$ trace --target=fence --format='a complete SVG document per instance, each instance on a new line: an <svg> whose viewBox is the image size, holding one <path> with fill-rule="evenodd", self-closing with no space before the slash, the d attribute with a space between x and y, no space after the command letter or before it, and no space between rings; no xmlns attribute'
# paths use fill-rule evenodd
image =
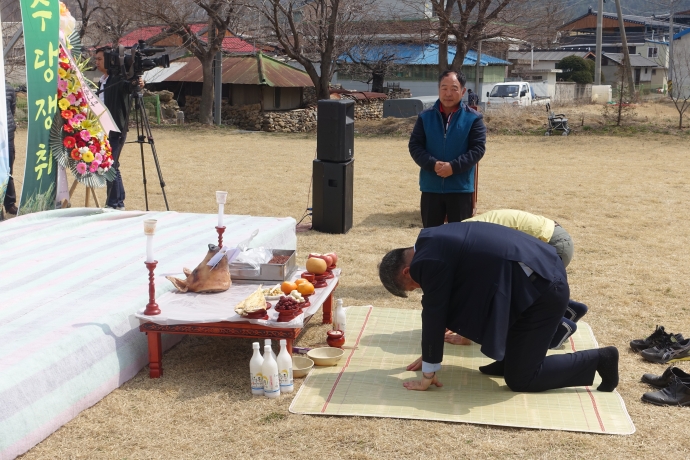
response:
<svg viewBox="0 0 690 460"><path fill-rule="evenodd" d="M144 107L150 122L151 123L161 124L161 105L159 95L157 95L143 97ZM26 122L28 121L27 114L27 99L25 93L18 93L16 105L15 121Z"/></svg>

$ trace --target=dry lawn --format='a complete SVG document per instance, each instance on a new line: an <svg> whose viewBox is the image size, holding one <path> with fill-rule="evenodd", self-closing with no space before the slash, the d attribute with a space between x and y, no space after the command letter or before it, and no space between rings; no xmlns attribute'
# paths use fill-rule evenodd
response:
<svg viewBox="0 0 690 460"><path fill-rule="evenodd" d="M28 459L79 458L463 458L690 458L688 408L665 408L642 404L640 395L651 389L638 381L644 372L662 373L666 366L650 364L628 350L628 340L649 335L657 324L690 336L688 229L685 219L690 212L690 167L688 146L682 137L559 137L491 136L480 170L479 211L503 208L521 209L555 218L574 236L577 253L568 270L573 297L591 306L587 319L601 345L616 345L622 351L620 392L638 429L634 435L625 437L391 419L301 416L288 413L291 395L275 400L251 397L248 382L248 363L251 353L250 340L189 337L164 355L165 377L148 379L148 368L21 457ZM156 129L155 134L171 209L182 212L216 213L214 190L229 190L227 212L301 218L307 205L315 136L235 132L223 129L186 130ZM338 251L344 274L338 293L347 305L371 304L378 307L420 309L418 293L405 300L389 296L378 282L376 264L389 248L411 245L419 231L417 171L407 152L407 140L401 137L356 138L354 226L347 235L298 234L298 252L303 259L309 251ZM125 147L122 169L127 189L127 209L144 209L138 146ZM324 343L326 326L311 325L298 344L305 346ZM164 210L153 166L148 166L151 209ZM81 187L75 197L81 203L84 191Z"/></svg>

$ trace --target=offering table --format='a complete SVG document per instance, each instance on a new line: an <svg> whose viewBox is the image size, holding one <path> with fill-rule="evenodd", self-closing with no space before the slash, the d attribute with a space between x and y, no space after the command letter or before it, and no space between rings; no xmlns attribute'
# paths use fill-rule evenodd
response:
<svg viewBox="0 0 690 460"><path fill-rule="evenodd" d="M327 286L316 290L308 299L310 306L305 309L302 314L288 322L277 322L278 314L273 307L267 311L268 319L246 319L235 313L234 307L258 288L256 282L247 283L235 281L227 292L206 294L170 292L156 299L162 313L154 316L145 315L142 308L135 316L141 321L140 331L147 333L150 374L150 378L158 378L163 375L162 360L161 333L174 334L250 338L286 339L288 351L292 352L293 342L299 335L306 324L319 309L323 307L322 323L332 323L332 309L333 293L339 282L340 270L335 268L333 278L326 280ZM299 268L292 273L291 280L298 279L303 270ZM278 300L269 301L274 307Z"/></svg>

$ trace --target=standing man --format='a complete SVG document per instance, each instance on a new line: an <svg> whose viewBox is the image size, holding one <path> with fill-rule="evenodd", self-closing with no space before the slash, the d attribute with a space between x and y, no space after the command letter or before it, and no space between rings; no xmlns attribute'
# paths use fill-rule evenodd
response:
<svg viewBox="0 0 690 460"><path fill-rule="evenodd" d="M6 82L6 98L7 120L8 141L10 176L7 185L6 193L4 199L4 205L5 211L9 214L17 215L18 209L16 205L16 192L12 175L13 173L13 166L15 158L15 139L16 123L14 117L16 110L16 92L14 88L10 83Z"/></svg>
<svg viewBox="0 0 690 460"><path fill-rule="evenodd" d="M475 93L470 89L467 90L468 96L468 106L473 107L473 108L477 106L478 102L478 97L476 93Z"/></svg>
<svg viewBox="0 0 690 460"><path fill-rule="evenodd" d="M485 153L486 131L481 114L461 103L465 90L466 78L462 72L447 70L439 76L439 99L433 107L420 113L410 138L409 149L412 158L420 167L419 183L421 192L421 215L424 228L441 226L447 218L447 222L459 222L472 216L472 198L476 165Z"/></svg>
<svg viewBox="0 0 690 460"><path fill-rule="evenodd" d="M481 352L496 361L481 371L493 375L503 375L507 385L512 391L535 392L567 387L592 385L596 371L603 380L598 391L613 391L618 383L618 350L612 347L546 356L552 337L568 306L569 290L565 268L554 248L524 233L503 226L481 222L462 222L422 230L414 247L396 249L385 255L379 267L379 275L384 286L394 295L406 297L406 291L422 288L422 356L406 368L412 371L422 370L422 380L405 382L404 386L411 390L426 390L430 385L442 386L436 374L441 369L445 332L449 329L481 345Z"/></svg>
<svg viewBox="0 0 690 460"><path fill-rule="evenodd" d="M103 74L99 81L99 97L109 111L120 132L109 132L108 137L112 151L113 167L116 171L116 175L112 182L107 182L107 190L106 207L125 211L125 191L119 168L119 160L122 149L125 142L128 129L128 123L131 100L132 83L123 75L117 75L109 76L105 63L105 52L109 52L111 48L98 48L94 58L97 69ZM139 86L143 88L144 82L139 78Z"/></svg>

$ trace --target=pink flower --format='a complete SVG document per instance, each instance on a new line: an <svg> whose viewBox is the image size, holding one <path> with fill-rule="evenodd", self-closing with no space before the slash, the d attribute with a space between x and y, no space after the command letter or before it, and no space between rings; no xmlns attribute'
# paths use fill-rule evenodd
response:
<svg viewBox="0 0 690 460"><path fill-rule="evenodd" d="M68 86L68 82L65 80L60 79L58 83L58 89L59 89L64 92L65 91L67 91Z"/></svg>
<svg viewBox="0 0 690 460"><path fill-rule="evenodd" d="M69 100L70 105L74 106L77 105L76 102L76 98L74 94L68 94L67 97L68 102Z"/></svg>
<svg viewBox="0 0 690 460"><path fill-rule="evenodd" d="M74 117L74 119L78 122L80 122L86 119L86 118L83 114L79 113L77 113Z"/></svg>
<svg viewBox="0 0 690 460"><path fill-rule="evenodd" d="M89 170L90 168L90 172L95 173L98 169L100 164L99 162L94 160L95 161L92 161Z"/></svg>
<svg viewBox="0 0 690 460"><path fill-rule="evenodd" d="M82 130L79 134L82 140L86 142L90 141L91 137L91 136L88 130Z"/></svg>
<svg viewBox="0 0 690 460"><path fill-rule="evenodd" d="M99 162L100 163L103 159L103 157L101 153L95 153L95 160Z"/></svg>
<svg viewBox="0 0 690 460"><path fill-rule="evenodd" d="M79 174L83 175L85 174L87 170L87 166L86 163L82 162L79 162L76 167L77 171Z"/></svg>
<svg viewBox="0 0 690 460"><path fill-rule="evenodd" d="M94 144L90 144L89 147L90 151L95 155L99 152L100 148L96 145Z"/></svg>

